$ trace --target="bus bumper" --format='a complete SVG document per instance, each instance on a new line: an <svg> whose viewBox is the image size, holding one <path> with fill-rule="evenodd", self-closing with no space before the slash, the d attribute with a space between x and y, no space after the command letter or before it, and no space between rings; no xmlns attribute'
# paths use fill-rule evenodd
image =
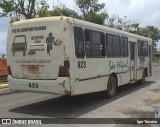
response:
<svg viewBox="0 0 160 127"><path fill-rule="evenodd" d="M33 92L46 93L48 93L62 95L71 95L69 80L69 78L67 77L59 77L55 80L38 80L22 79L18 79L14 78L10 75L8 75L8 79L9 89L15 91Z"/></svg>

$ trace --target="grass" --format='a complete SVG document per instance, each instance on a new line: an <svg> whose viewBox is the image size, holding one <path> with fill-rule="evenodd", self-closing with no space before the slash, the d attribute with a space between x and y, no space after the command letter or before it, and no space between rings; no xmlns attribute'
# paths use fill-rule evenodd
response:
<svg viewBox="0 0 160 127"><path fill-rule="evenodd" d="M160 56L156 56L158 57L154 56L154 61L157 62L158 62L159 59L160 61Z"/></svg>
<svg viewBox="0 0 160 127"><path fill-rule="evenodd" d="M8 84L8 82L6 81L0 81L0 85L3 84Z"/></svg>
<svg viewBox="0 0 160 127"><path fill-rule="evenodd" d="M158 57L154 56L154 65L158 65L158 60L160 60L160 56L156 56Z"/></svg>

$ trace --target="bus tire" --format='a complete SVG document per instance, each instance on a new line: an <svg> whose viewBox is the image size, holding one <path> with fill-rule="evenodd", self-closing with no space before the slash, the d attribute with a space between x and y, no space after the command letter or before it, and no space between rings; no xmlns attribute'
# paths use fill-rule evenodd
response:
<svg viewBox="0 0 160 127"><path fill-rule="evenodd" d="M115 77L114 76L110 76L107 84L107 89L105 93L105 97L109 98L113 98L111 97L115 96L117 88L117 82Z"/></svg>
<svg viewBox="0 0 160 127"><path fill-rule="evenodd" d="M146 78L146 74L145 69L143 72L142 79L140 79L140 83L141 85L145 84Z"/></svg>

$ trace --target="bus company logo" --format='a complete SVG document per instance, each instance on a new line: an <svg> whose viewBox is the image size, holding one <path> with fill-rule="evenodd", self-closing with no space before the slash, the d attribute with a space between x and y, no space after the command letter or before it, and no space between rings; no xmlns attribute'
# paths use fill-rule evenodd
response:
<svg viewBox="0 0 160 127"><path fill-rule="evenodd" d="M2 119L2 124L12 124L11 121L11 119Z"/></svg>

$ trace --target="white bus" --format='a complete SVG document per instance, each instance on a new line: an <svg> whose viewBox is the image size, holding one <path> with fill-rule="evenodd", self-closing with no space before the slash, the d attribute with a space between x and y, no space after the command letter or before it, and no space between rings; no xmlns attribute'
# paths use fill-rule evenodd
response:
<svg viewBox="0 0 160 127"><path fill-rule="evenodd" d="M9 77L8 75L9 87L11 90L20 91L33 92L50 93L62 95L76 95L100 91L104 91L105 95L112 98L115 95L117 87L129 83L134 83L139 80L141 85L145 83L145 77L152 75L152 39L144 37L96 24L80 20L67 17L47 17L15 22L10 25L8 32L8 38L7 49L8 61Z"/></svg>

